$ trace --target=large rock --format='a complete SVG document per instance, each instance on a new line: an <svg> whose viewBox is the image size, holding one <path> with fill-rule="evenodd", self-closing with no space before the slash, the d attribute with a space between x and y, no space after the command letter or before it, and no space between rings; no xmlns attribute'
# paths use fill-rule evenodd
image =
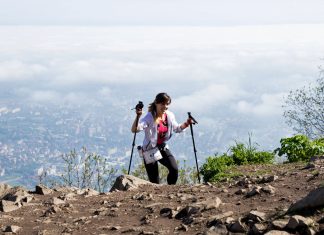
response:
<svg viewBox="0 0 324 235"><path fill-rule="evenodd" d="M321 187L316 189L310 192L307 196L300 200L295 203L296 204L291 205L287 212L288 214L297 212L306 211L308 210L306 209L312 209L324 206L324 196L323 198L324 192L324 186Z"/></svg>
<svg viewBox="0 0 324 235"><path fill-rule="evenodd" d="M219 208L219 206L220 206L222 202L220 198L216 197L211 197L213 198L210 198L206 200L192 204L193 205L191 206L198 207L202 210L206 210Z"/></svg>
<svg viewBox="0 0 324 235"><path fill-rule="evenodd" d="M44 185L39 184L41 185L36 185L35 192L36 194L45 195L46 195L50 194L54 191Z"/></svg>
<svg viewBox="0 0 324 235"><path fill-rule="evenodd" d="M116 178L116 180L114 184L110 190L110 192L117 191L126 191L138 188L138 186L148 184L152 184L152 183L142 179L136 177L131 175L120 175L120 176Z"/></svg>
<svg viewBox="0 0 324 235"><path fill-rule="evenodd" d="M3 195L2 199L5 200L11 201L16 203L21 202L26 202L26 203L30 202L33 198L33 197L27 190L22 187L12 187L14 188L10 188L5 195Z"/></svg>
<svg viewBox="0 0 324 235"><path fill-rule="evenodd" d="M21 205L20 203L16 203L11 201L3 200L1 200L0 203L0 211L5 212L10 212L18 209L22 206Z"/></svg>
<svg viewBox="0 0 324 235"><path fill-rule="evenodd" d="M0 184L0 199L5 195L8 193L11 188L11 186L6 184Z"/></svg>

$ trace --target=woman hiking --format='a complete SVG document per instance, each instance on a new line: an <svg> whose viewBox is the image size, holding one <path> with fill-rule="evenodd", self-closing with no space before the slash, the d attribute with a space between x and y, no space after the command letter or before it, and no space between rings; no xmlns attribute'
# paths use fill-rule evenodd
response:
<svg viewBox="0 0 324 235"><path fill-rule="evenodd" d="M141 131L145 132L142 149L144 157L144 163L150 182L158 184L160 183L158 168L158 161L167 168L169 172L167 178L167 184L176 184L178 177L178 167L176 161L167 144L166 143L172 136L172 132L180 133L190 125L193 121L189 118L183 124L178 124L173 113L168 110L169 106L171 103L171 97L166 93L158 93L156 96L154 101L149 105L147 114L140 119L142 112L142 107L136 107L136 117L132 126L131 130L133 133Z"/></svg>

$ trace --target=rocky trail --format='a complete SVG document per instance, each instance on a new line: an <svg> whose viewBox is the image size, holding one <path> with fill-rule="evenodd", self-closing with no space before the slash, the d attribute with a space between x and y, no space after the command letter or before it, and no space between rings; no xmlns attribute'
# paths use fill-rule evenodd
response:
<svg viewBox="0 0 324 235"><path fill-rule="evenodd" d="M124 175L118 177L110 192L100 194L92 189L62 188L50 189L41 185L37 186L33 192L28 191L21 187L14 187L4 184L0 184L0 226L2 234L31 234L40 235L69 234L73 235L84 234L216 234L324 234L324 159L321 158L307 165L304 163L271 165L241 166L240 170L245 176L230 181L214 184L209 183L192 185L155 185L132 176Z"/></svg>

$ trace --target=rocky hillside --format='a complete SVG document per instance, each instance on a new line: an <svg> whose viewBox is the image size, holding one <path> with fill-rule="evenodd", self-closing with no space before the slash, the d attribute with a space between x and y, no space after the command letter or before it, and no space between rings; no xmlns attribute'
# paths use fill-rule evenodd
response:
<svg viewBox="0 0 324 235"><path fill-rule="evenodd" d="M29 192L22 188L0 184L0 227L3 234L33 234L38 235L73 234L324 234L324 158L307 165L303 164L289 164L258 166L244 166L239 168L246 176L238 179L217 184L179 185L172 186L166 185L154 185L131 176L119 176L110 192L102 194L92 190L82 190L74 188L61 188L49 189L43 186L37 186L34 192Z"/></svg>

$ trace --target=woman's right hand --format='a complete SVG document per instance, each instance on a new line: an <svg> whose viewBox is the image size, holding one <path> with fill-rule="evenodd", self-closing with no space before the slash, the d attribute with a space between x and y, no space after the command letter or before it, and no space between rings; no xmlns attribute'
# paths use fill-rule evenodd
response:
<svg viewBox="0 0 324 235"><path fill-rule="evenodd" d="M138 108L137 106L136 110L136 114L138 117L141 116L143 111L142 112L142 108Z"/></svg>

